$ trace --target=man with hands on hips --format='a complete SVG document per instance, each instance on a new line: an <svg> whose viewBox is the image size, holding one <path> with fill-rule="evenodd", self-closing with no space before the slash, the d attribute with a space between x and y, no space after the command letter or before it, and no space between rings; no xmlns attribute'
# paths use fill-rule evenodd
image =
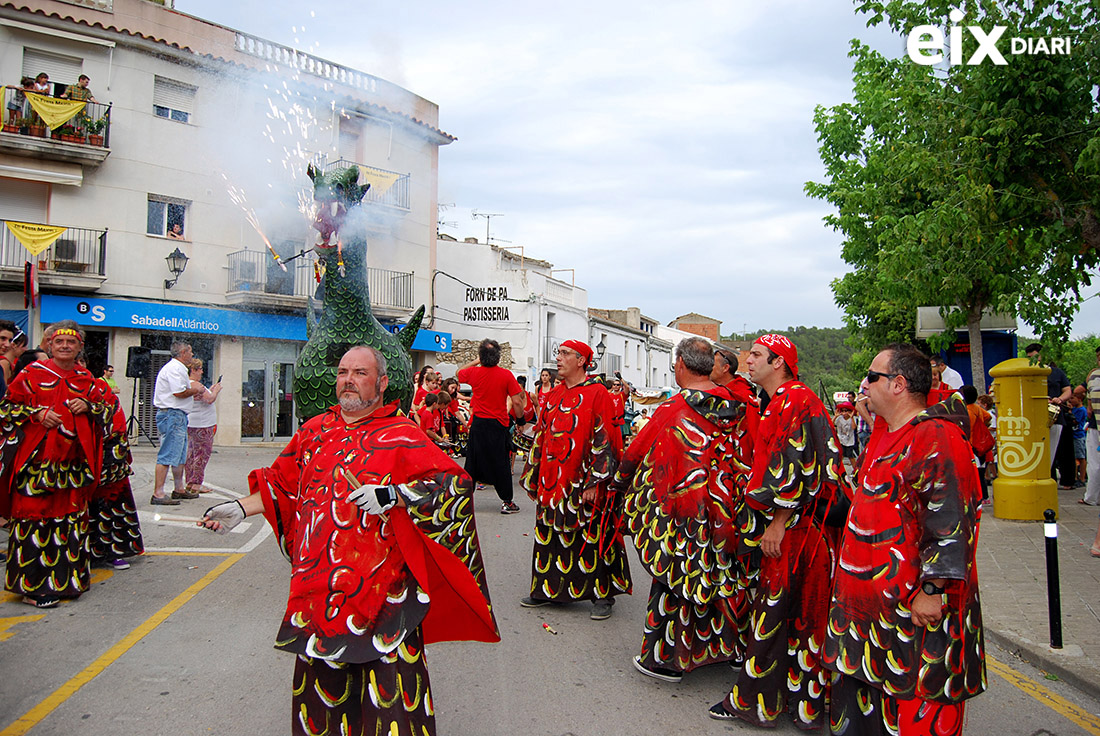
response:
<svg viewBox="0 0 1100 736"><path fill-rule="evenodd" d="M490 609L483 566L473 517L472 484L465 472L433 444L413 422L397 413L397 402L385 404L383 398L388 382L385 356L369 346L355 346L343 354L336 377L338 405L304 423L271 467L254 470L249 477L251 496L210 507L199 525L224 534L252 514L263 513L275 531L282 551L292 564L289 601L275 647L298 655L293 682L292 734L320 733L345 727L354 733L435 734L434 709L423 651L425 642L459 639L499 641Z"/></svg>

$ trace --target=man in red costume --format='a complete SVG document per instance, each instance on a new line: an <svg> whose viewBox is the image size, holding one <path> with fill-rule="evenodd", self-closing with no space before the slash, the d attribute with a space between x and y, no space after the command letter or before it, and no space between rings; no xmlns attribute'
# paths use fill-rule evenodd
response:
<svg viewBox="0 0 1100 736"><path fill-rule="evenodd" d="M631 593L632 586L623 541L617 529L617 500L607 487L622 455L622 435L613 428L611 396L599 377L586 375L593 353L589 345L573 339L562 342L557 355L558 383L551 392L536 427L534 439L521 481L529 496L537 502L531 595L520 600L523 607L536 607L572 601L593 600L592 619L601 620L611 617L614 595Z"/></svg>
<svg viewBox="0 0 1100 736"><path fill-rule="evenodd" d="M435 734L434 710L423 650L424 644L448 639L499 640L488 603L483 566L474 522L470 478L409 420L397 415L397 403L381 403L388 382L385 358L374 348L356 345L342 357L336 374L339 405L305 423L270 468L254 470L249 477L252 496L209 508L201 525L224 533L250 514L263 513L277 534L281 548L292 564L289 601L275 647L298 654L293 691L293 734Z"/></svg>
<svg viewBox="0 0 1100 736"><path fill-rule="evenodd" d="M624 516L643 565L653 577L640 655L633 658L634 667L645 675L669 682L679 682L683 673L707 664L742 659L744 650L743 622L747 622L748 598L737 557L739 537L733 513L741 504L750 469L751 453L736 441L747 415L746 402L709 379L715 360L710 343L699 336L683 339L676 348L675 378L682 391L659 407L625 453L613 484L624 491Z"/></svg>
<svg viewBox="0 0 1100 736"><path fill-rule="evenodd" d="M839 555L824 653L825 666L839 674L832 684L830 714L833 733L849 736L886 736L890 734L947 736L962 733L965 701L986 689L983 638L975 559L981 492L968 435L968 413L958 394L926 409L926 396L933 382L928 358L911 345L890 345L876 356L860 389L877 419L864 459Z"/></svg>
<svg viewBox="0 0 1100 736"><path fill-rule="evenodd" d="M6 430L0 462L0 517L11 518L10 550L6 568L5 589L24 595L25 602L40 608L56 607L60 598L74 598L89 589L88 502L100 478L103 459L103 442L108 412L105 396L90 373L75 362L84 344L84 333L75 322L66 319L47 328L44 340L51 358L31 364L14 378L0 407L0 415Z"/></svg>
<svg viewBox="0 0 1100 736"><path fill-rule="evenodd" d="M752 605L750 637L741 674L729 695L709 710L711 717L721 720L739 718L757 726L774 727L781 713L788 710L796 726L803 729L821 728L825 722L827 673L820 662L828 607L832 552L820 520L836 498L844 495L842 455L827 410L819 398L797 378L797 348L784 335L770 334L759 337L750 349L747 366L751 378L771 397L761 420L746 501L738 517L745 544L758 545L763 553L757 591Z"/></svg>

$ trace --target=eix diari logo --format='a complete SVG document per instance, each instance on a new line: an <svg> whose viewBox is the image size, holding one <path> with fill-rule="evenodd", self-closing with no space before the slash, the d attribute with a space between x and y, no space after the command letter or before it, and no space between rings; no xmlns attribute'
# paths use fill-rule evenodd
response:
<svg viewBox="0 0 1100 736"><path fill-rule="evenodd" d="M965 16L964 12L956 8L949 13L951 24L948 31L949 45L949 65L978 65L988 59L996 65L1004 65L1008 63L997 44L1008 30L1006 26L994 26L989 33L979 26L965 26L959 25ZM907 53L910 59L917 64L930 66L941 63L944 59L944 33L939 27L931 25L921 25L913 28L907 39ZM1067 37L1033 38L1011 37L1009 41L1010 54L1070 55L1072 38ZM963 55L963 33L965 29L979 45L972 56L964 62Z"/></svg>

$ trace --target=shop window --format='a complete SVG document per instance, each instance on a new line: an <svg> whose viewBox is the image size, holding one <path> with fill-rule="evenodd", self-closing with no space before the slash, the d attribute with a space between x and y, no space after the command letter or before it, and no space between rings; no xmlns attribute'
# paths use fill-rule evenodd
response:
<svg viewBox="0 0 1100 736"><path fill-rule="evenodd" d="M149 194L148 198L147 221L147 234L161 236L179 240L190 240L188 233L187 215L190 203L183 200Z"/></svg>

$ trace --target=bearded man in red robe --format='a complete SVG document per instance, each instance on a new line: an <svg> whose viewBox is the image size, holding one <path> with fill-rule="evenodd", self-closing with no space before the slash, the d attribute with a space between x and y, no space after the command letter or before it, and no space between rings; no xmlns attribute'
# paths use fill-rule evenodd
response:
<svg viewBox="0 0 1100 736"><path fill-rule="evenodd" d="M558 382L549 395L539 419L521 482L536 505L531 594L520 601L522 606L531 608L572 601L593 600L592 620L609 619L615 595L631 593L632 586L622 538L618 531L619 498L607 488L622 455L622 435L613 427L613 408L609 392L599 377L586 375L593 353L587 344L574 340L563 341L557 355Z"/></svg>
<svg viewBox="0 0 1100 736"><path fill-rule="evenodd" d="M751 378L771 397L761 419L746 500L738 516L745 543L758 546L763 553L756 596L751 607L751 633L742 670L729 696L709 710L711 717L720 720L740 719L757 726L774 727L782 711L788 711L796 726L802 729L822 728L826 719L825 707L828 675L821 663L834 550L822 528L828 509L846 495L840 446L825 405L806 385L798 381L797 349L786 336L771 334L759 337L750 349L747 366Z"/></svg>
<svg viewBox="0 0 1100 736"><path fill-rule="evenodd" d="M959 395L951 394L944 402L925 407L933 378L927 357L911 345L890 345L875 357L860 390L877 419L865 454L840 550L824 652L825 666L838 673L831 688L830 719L833 733L848 736L952 736L962 733L965 701L986 690L983 637L975 558L981 496L980 483L968 437L969 415Z"/></svg>
<svg viewBox="0 0 1100 736"><path fill-rule="evenodd" d="M47 327L44 340L51 358L30 364L14 378L0 406L0 419L4 440L0 458L0 516L12 519L4 588L23 595L26 603L43 609L57 606L61 598L74 598L88 590L90 582L90 560L88 540L88 502L100 479L103 460L103 444L109 409L106 398L90 373L76 362L84 343L84 331L70 319Z"/></svg>
<svg viewBox="0 0 1100 736"><path fill-rule="evenodd" d="M725 386L717 386L709 379L715 360L710 343L699 336L683 339L676 348L675 378L682 391L661 405L627 450L613 483L624 492L624 515L644 568L653 576L640 656L633 657L634 667L644 675L668 682L679 682L683 673L707 664L743 659L748 608L747 593L737 558L739 536L734 514L742 501L750 469L751 453L737 441L747 414L746 397L737 398Z"/></svg>
<svg viewBox="0 0 1100 736"><path fill-rule="evenodd" d="M293 734L384 734L425 736L435 733L434 707L423 650L425 643L457 639L499 641L489 605L483 565L473 517L472 483L463 470L434 445L413 422L397 414L397 403L381 403L388 382L385 358L374 348L356 345L342 357L336 374L339 405L303 424L271 468L254 470L249 477L251 496L209 508L200 524L224 534L249 514L263 513L277 534L279 544L292 565L289 601L275 647L298 655L293 686Z"/></svg>

